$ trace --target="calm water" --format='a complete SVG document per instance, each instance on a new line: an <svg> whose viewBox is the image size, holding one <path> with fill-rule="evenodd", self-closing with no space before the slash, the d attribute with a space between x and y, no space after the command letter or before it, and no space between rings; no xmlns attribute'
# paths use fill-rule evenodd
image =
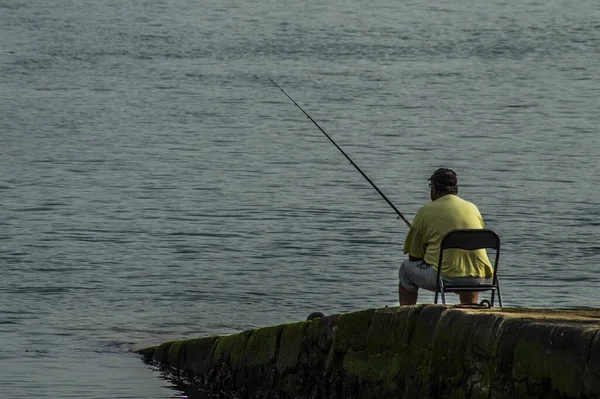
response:
<svg viewBox="0 0 600 399"><path fill-rule="evenodd" d="M409 219L428 196L427 176L441 165L458 171L462 197L477 203L488 223L504 239L500 273L507 306L552 307L600 306L598 295L600 254L600 112L600 5L595 1L525 1L479 3L475 8L470 1L306 1L302 2L189 0L153 1L0 0L0 363L0 398L170 398L182 395L128 350L176 338L229 333L253 327L304 319L311 311L338 312L397 304L397 272L407 229L383 200L291 102L268 81L271 76L336 140ZM419 301L430 302L434 296L425 293Z"/></svg>

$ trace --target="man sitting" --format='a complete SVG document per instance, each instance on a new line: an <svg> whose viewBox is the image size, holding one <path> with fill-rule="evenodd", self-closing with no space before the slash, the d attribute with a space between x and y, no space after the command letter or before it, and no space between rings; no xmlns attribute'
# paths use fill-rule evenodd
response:
<svg viewBox="0 0 600 399"><path fill-rule="evenodd" d="M441 240L448 231L456 229L475 229L484 228L484 221L477 207L472 203L458 197L457 174L450 169L441 168L436 170L429 179L431 202L422 206L417 212L404 244L404 252L409 257L402 264L399 271L399 297L400 305L412 305L417 303L419 287L434 292L437 287L437 273ZM473 285L490 283L493 271L485 249L470 251L455 249L444 250L444 257L440 275L445 284L464 284ZM459 292L460 303L478 303L478 292Z"/></svg>

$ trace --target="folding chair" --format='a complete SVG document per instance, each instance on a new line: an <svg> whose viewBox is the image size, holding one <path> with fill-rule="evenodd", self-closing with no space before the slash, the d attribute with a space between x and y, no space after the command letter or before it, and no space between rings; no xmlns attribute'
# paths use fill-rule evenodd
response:
<svg viewBox="0 0 600 399"><path fill-rule="evenodd" d="M494 231L487 229L457 229L449 232L444 236L441 243L438 267L437 280L437 286L434 303L438 304L438 293L441 293L442 304L445 304L445 292L451 292L455 293L464 292L474 292L491 291L491 297L490 306L493 307L495 294L497 290L499 306L503 306L497 273L500 249L500 238ZM452 248L468 250L484 249L487 248L496 250L495 261L493 265L493 276L491 284L469 285L445 285L440 274L444 250Z"/></svg>

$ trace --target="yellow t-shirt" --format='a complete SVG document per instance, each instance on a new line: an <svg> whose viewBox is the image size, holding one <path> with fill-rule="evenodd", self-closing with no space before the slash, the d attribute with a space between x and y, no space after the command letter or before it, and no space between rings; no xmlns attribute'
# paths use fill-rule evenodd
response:
<svg viewBox="0 0 600 399"><path fill-rule="evenodd" d="M441 240L448 231L455 229L463 229L484 228L484 221L477 207L472 203L464 200L455 195L449 194L423 205L417 212L404 244L404 253L422 259L437 270ZM458 249L446 249L444 253L444 258L442 264L441 274L446 277L481 277L492 278L493 271L485 249L470 251Z"/></svg>

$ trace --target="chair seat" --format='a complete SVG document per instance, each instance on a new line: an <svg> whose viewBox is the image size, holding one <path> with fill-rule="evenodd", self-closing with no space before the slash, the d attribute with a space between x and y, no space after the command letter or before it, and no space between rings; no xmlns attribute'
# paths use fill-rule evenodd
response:
<svg viewBox="0 0 600 399"><path fill-rule="evenodd" d="M477 285L464 286L452 285L444 285L444 292L461 292L465 291L470 292L478 292L492 290L496 290L496 286L489 284L481 284Z"/></svg>

